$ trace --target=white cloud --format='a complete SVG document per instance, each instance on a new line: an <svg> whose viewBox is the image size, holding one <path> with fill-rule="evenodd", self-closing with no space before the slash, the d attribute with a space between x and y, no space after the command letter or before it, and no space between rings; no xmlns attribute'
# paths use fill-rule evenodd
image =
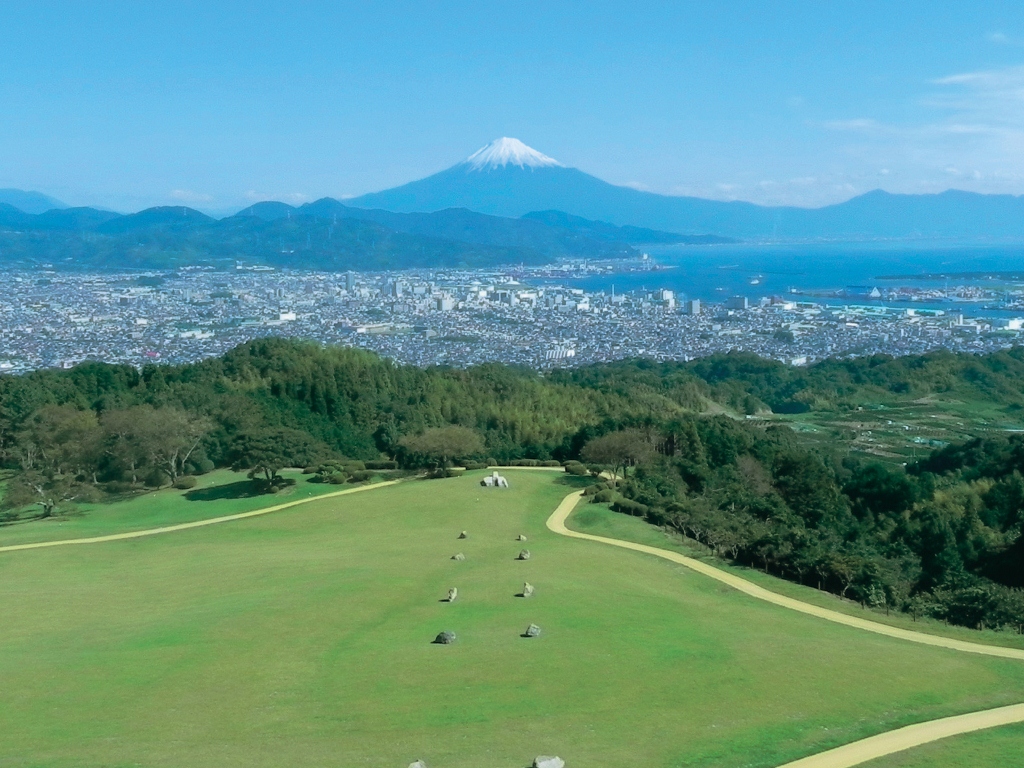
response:
<svg viewBox="0 0 1024 768"><path fill-rule="evenodd" d="M881 126L876 120L868 118L851 119L831 120L824 123L825 127L831 130L842 131L853 131L857 132L874 131L878 130Z"/></svg>

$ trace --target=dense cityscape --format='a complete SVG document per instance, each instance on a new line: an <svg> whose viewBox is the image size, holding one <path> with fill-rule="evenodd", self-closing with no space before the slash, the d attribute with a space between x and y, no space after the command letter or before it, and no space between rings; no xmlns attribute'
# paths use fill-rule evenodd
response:
<svg viewBox="0 0 1024 768"><path fill-rule="evenodd" d="M777 296L729 296L710 303L692 300L668 290L588 292L572 287L572 278L594 273L594 266L566 265L523 270L334 273L242 267L230 272L199 268L163 273L82 273L9 271L2 277L9 289L0 303L0 372L19 372L96 360L141 366L153 362L182 363L218 355L244 341L265 336L297 337L367 348L405 364L462 366L495 361L541 368L576 365L633 357L686 360L722 351L744 350L799 366L824 358L884 353L903 356L936 348L983 353L1018 343L1023 322L1002 310L1001 317L965 317L959 310L885 305L870 287L863 297L790 294ZM963 285L947 293L977 298L980 289ZM914 298L894 291L882 298ZM1004 307L1012 307L1012 297L1004 297Z"/></svg>

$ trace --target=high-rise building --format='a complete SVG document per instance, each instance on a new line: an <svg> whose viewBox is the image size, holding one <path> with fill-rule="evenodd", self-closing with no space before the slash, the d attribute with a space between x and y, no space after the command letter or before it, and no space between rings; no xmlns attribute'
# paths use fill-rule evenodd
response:
<svg viewBox="0 0 1024 768"><path fill-rule="evenodd" d="M726 300L726 308L733 310L745 310L749 307L748 300L745 296L732 296Z"/></svg>
<svg viewBox="0 0 1024 768"><path fill-rule="evenodd" d="M688 315L699 315L701 312L701 303L699 299L690 299L684 303L684 313Z"/></svg>

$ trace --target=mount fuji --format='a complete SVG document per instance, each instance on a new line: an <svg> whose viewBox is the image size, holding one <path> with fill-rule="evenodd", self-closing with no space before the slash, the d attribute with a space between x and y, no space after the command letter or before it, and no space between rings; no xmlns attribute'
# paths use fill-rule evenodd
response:
<svg viewBox="0 0 1024 768"><path fill-rule="evenodd" d="M875 190L841 203L820 208L771 207L738 201L719 201L692 197L660 195L611 184L575 168L571 168L513 138L503 137L474 152L466 160L434 175L395 188L346 200L348 206L403 212L432 212L456 207L502 217L520 217L536 211L555 211L620 226L636 226L690 235L713 235L751 239L907 239L940 238L976 241L998 239L1024 240L1024 196L988 195L952 190L937 194L907 195Z"/></svg>

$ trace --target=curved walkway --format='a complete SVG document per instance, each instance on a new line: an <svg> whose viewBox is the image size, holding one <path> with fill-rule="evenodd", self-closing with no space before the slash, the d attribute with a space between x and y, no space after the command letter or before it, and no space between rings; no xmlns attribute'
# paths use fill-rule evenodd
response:
<svg viewBox="0 0 1024 768"><path fill-rule="evenodd" d="M693 558L671 551L647 545L574 531L567 528L565 523L581 499L583 490L567 495L547 520L547 528L560 535L607 544L656 556L682 565L736 589L752 597L789 609L847 626L911 642L965 652L1024 661L1024 650L962 641L898 628L845 614L774 593L740 577ZM877 758L948 737L999 726L1024 722L1024 703L925 722L877 735L789 763L779 768L849 768Z"/></svg>
<svg viewBox="0 0 1024 768"><path fill-rule="evenodd" d="M375 489L396 484L401 480L392 480L309 497L247 512L161 527L108 535L84 538L57 540L6 546L0 547L0 553L6 552L62 546L90 544L139 538L191 529L260 516L312 502Z"/></svg>
<svg viewBox="0 0 1024 768"><path fill-rule="evenodd" d="M966 652L1024 661L1024 649L1009 648L953 639L899 628L842 613L775 593L738 576L715 567L704 562L672 551L632 542L573 531L566 527L565 522L581 498L582 490L566 497L547 520L547 527L556 533L574 538L600 542L653 555L680 564L758 599L786 608L840 624L887 636L922 644Z"/></svg>

